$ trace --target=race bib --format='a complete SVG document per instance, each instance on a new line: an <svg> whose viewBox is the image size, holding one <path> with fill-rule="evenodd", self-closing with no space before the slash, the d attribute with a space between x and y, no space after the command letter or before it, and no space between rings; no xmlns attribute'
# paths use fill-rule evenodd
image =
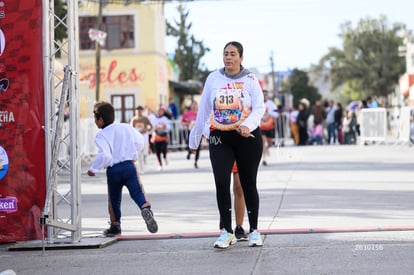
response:
<svg viewBox="0 0 414 275"><path fill-rule="evenodd" d="M231 89L227 88L222 88L217 90L215 99L214 100L214 105L210 120L212 127L221 130L233 130L237 128L243 121L247 116L247 110L250 109L244 106L242 94L242 90L235 88Z"/></svg>
<svg viewBox="0 0 414 275"><path fill-rule="evenodd" d="M145 127L145 123L140 122L136 122L135 124L135 128L141 133L144 133L146 131Z"/></svg>

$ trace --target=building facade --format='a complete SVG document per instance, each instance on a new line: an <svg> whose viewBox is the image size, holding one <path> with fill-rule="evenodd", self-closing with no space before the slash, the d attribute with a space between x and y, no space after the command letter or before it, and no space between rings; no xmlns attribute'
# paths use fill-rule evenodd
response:
<svg viewBox="0 0 414 275"><path fill-rule="evenodd" d="M86 118L91 116L93 105L96 100L104 100L112 103L116 111L116 121L127 122L134 116L136 105L142 105L154 109L160 104L166 104L169 96L169 76L172 70L165 52L165 19L163 15L163 2L143 2L139 4L105 4L102 8L102 31L106 33L105 44L101 47L91 39L89 29L96 29L99 12L99 3L83 2L79 8L79 26L80 102L81 118ZM100 64L99 89L97 89L97 75L96 64Z"/></svg>
<svg viewBox="0 0 414 275"><path fill-rule="evenodd" d="M400 77L399 82L399 95L405 98L405 102L407 105L414 106L414 37L411 31L405 33L403 37L403 41L404 45L400 46L399 50L401 57L405 58L406 62L406 73Z"/></svg>

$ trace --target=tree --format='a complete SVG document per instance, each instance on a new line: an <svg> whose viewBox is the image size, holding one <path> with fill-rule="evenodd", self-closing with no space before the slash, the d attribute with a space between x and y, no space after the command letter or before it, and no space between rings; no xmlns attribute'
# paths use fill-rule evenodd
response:
<svg viewBox="0 0 414 275"><path fill-rule="evenodd" d="M287 83L287 87L284 88L286 92L290 92L293 97L293 105L297 105L302 98L308 99L312 105L316 102L314 101L321 99L322 96L319 93L317 88L313 86L309 85L309 78L307 72L298 69L294 69Z"/></svg>
<svg viewBox="0 0 414 275"><path fill-rule="evenodd" d="M335 89L341 86L346 87L348 93L361 96L359 99L372 95L381 96L386 96L394 91L394 88L399 78L405 71L405 60L399 57L398 52L398 48L402 43L402 39L399 35L399 32L406 27L401 24L395 24L390 27L385 16L381 16L378 20L369 18L360 20L355 29L354 29L349 21L341 26L341 32L340 36L343 41L343 49L331 48L327 54L321 58L318 68L328 67L331 71L332 88Z"/></svg>
<svg viewBox="0 0 414 275"><path fill-rule="evenodd" d="M167 21L167 34L177 38L177 47L175 51L174 60L178 67L180 72L179 79L180 81L195 80L204 82L206 77L209 72L201 61L203 57L210 49L204 46L203 42L195 38L190 32L193 23L187 23L189 12L180 2L179 6L177 7L180 17L180 21L175 21L175 27Z"/></svg>
<svg viewBox="0 0 414 275"><path fill-rule="evenodd" d="M54 13L56 14L57 18L54 19L55 30L54 31L54 39L61 42L67 38L68 36L67 29L65 25L61 21L66 22L67 14L67 8L66 1L62 3L62 0L54 0ZM57 58L58 57L62 56L61 55L60 49L56 54Z"/></svg>

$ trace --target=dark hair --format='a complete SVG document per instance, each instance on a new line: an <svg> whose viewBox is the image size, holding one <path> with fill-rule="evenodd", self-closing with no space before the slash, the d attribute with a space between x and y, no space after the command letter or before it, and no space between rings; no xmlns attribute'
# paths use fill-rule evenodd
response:
<svg viewBox="0 0 414 275"><path fill-rule="evenodd" d="M362 108L367 108L368 106L367 101L365 100L361 100L362 106Z"/></svg>
<svg viewBox="0 0 414 275"><path fill-rule="evenodd" d="M224 47L223 52L225 49L225 48L231 45L237 48L238 54L239 52L240 57L243 57L243 48L242 44L236 41L230 41L232 42L228 42Z"/></svg>
<svg viewBox="0 0 414 275"><path fill-rule="evenodd" d="M100 119L98 118L102 118L104 122L105 126L114 122L115 113L114 108L109 102L96 102L94 106L94 111L93 111L95 118Z"/></svg>

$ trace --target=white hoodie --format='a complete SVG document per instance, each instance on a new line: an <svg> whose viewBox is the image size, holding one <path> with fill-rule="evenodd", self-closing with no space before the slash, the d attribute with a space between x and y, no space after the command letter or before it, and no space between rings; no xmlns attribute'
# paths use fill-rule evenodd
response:
<svg viewBox="0 0 414 275"><path fill-rule="evenodd" d="M259 83L255 75L248 70L243 68L238 74L232 75L225 74L224 69L217 70L211 73L207 78L201 98L199 108L195 125L190 133L189 140L189 145L190 149L196 149L200 143L202 136L208 138L209 134L208 127L225 131L230 131L235 130L240 126L246 126L251 131L255 130L260 125L260 121L265 112L263 93Z"/></svg>

